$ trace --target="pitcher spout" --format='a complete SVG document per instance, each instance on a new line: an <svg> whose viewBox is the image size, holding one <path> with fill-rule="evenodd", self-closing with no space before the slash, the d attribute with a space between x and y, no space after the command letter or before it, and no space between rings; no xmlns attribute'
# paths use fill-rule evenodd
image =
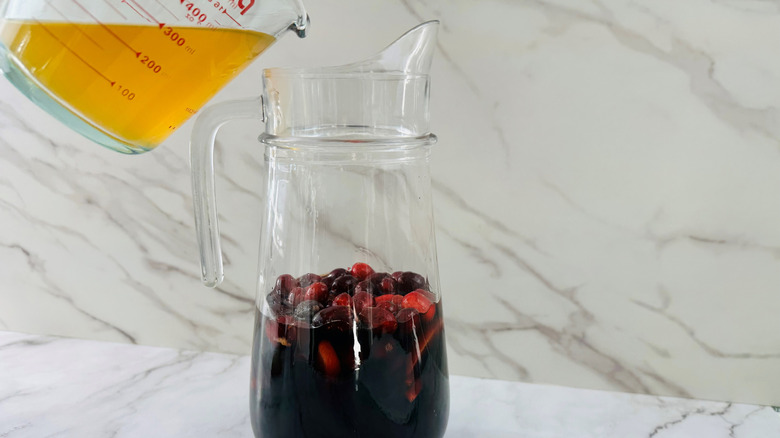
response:
<svg viewBox="0 0 780 438"><path fill-rule="evenodd" d="M423 23L408 31L377 54L365 60L345 65L338 68L345 72L399 72L414 75L428 75L433 58L439 24L439 20L432 20Z"/></svg>

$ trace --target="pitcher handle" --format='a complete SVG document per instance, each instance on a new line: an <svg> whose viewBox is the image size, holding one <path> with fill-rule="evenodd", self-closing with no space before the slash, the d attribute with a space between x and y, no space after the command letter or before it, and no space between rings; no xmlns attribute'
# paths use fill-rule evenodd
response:
<svg viewBox="0 0 780 438"><path fill-rule="evenodd" d="M192 132L190 144L190 159L195 223L200 255L203 283L209 287L216 287L222 282L224 275L217 213L213 157L215 140L218 130L227 122L238 119L256 119L263 120L262 97L227 101L212 105L202 111L197 118Z"/></svg>

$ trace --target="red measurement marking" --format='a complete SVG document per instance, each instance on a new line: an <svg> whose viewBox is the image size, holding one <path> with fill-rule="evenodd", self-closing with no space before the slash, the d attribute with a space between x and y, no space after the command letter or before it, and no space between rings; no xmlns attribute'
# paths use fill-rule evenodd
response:
<svg viewBox="0 0 780 438"><path fill-rule="evenodd" d="M100 76L104 79L111 84L112 88L115 84L115 81L113 81L100 72L100 71L78 55L74 50L69 47L53 33L41 22L36 19L33 19L54 39L61 44L64 48L70 52L78 59Z"/></svg>
<svg viewBox="0 0 780 438"><path fill-rule="evenodd" d="M237 21L228 13L226 9L222 11L224 12L223 13L227 15L234 23L243 28L243 26Z"/></svg>
<svg viewBox="0 0 780 438"><path fill-rule="evenodd" d="M104 0L104 2L108 4L112 9L124 19L126 20L128 18L123 14L108 0Z"/></svg>
<svg viewBox="0 0 780 438"><path fill-rule="evenodd" d="M128 0L133 3L147 15L153 21L158 24L161 24L155 17L140 5L137 1L133 0ZM127 0L123 0L124 3Z"/></svg>
<svg viewBox="0 0 780 438"><path fill-rule="evenodd" d="M98 47L98 48L103 49L103 47L98 43L94 40L85 32L78 26L69 21L66 15L63 13L52 4L51 1L47 0L47 4L58 13L63 17L64 21L70 24L85 37Z"/></svg>
<svg viewBox="0 0 780 438"><path fill-rule="evenodd" d="M76 0L72 0L76 5L89 15L101 26L108 32L111 34L119 41L129 49L135 53L136 57L140 57L141 52L136 50L126 42L123 40L104 24L100 21L98 19Z"/></svg>

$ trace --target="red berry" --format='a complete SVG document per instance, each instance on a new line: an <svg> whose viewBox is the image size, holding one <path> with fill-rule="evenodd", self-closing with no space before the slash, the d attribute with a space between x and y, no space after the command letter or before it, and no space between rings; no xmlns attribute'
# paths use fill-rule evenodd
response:
<svg viewBox="0 0 780 438"><path fill-rule="evenodd" d="M290 292L287 300L290 305L294 307L304 301L305 291L303 288L298 287L294 287Z"/></svg>
<svg viewBox="0 0 780 438"><path fill-rule="evenodd" d="M397 282L391 277L386 277L381 280L380 284L380 288L384 294L391 294L395 293L396 289Z"/></svg>
<svg viewBox="0 0 780 438"><path fill-rule="evenodd" d="M316 282L307 287L304 297L304 300L313 300L317 301L321 303L325 303L328 298L328 288L324 283L320 282Z"/></svg>
<svg viewBox="0 0 780 438"><path fill-rule="evenodd" d="M400 306L404 298L404 297L400 295L389 294L387 295L382 295L375 298L376 303L390 302L392 303Z"/></svg>
<svg viewBox="0 0 780 438"><path fill-rule="evenodd" d="M353 293L354 289L358 282L358 279L349 274L343 275L335 279L332 284L330 290L335 293L340 293L344 292L349 293Z"/></svg>
<svg viewBox="0 0 780 438"><path fill-rule="evenodd" d="M413 292L419 293L432 302L436 302L437 301L436 296L434 293L424 289L417 289Z"/></svg>
<svg viewBox="0 0 780 438"><path fill-rule="evenodd" d="M369 293L365 292L358 292L352 298L355 309L358 314L360 313L363 308L368 307L372 307L374 304L374 299Z"/></svg>
<svg viewBox="0 0 780 438"><path fill-rule="evenodd" d="M396 278L394 272L394 278L397 282L397 289L399 293L405 294L418 289L424 288L426 285L426 279L422 275L412 272L403 272Z"/></svg>
<svg viewBox="0 0 780 438"><path fill-rule="evenodd" d="M418 291L414 291L407 294L404 298L401 304L402 308L412 308L416 309L419 313L424 314L428 311L432 304L432 301L430 300L424 295Z"/></svg>
<svg viewBox="0 0 780 438"><path fill-rule="evenodd" d="M333 301L332 305L335 306L351 306L352 301L351 296L347 293L341 293L334 298Z"/></svg>
<svg viewBox="0 0 780 438"><path fill-rule="evenodd" d="M286 307L284 300L281 295L274 292L270 292L266 297L266 303L268 307L274 315L278 315L286 313L287 308Z"/></svg>
<svg viewBox="0 0 780 438"><path fill-rule="evenodd" d="M348 273L346 269L341 268L337 268L332 271L320 280L323 282L330 288L336 279L345 275Z"/></svg>
<svg viewBox="0 0 780 438"><path fill-rule="evenodd" d="M360 292L366 292L372 295L376 295L378 291L378 287L372 283L368 280L363 280L358 283L355 288L354 293L356 294Z"/></svg>
<svg viewBox="0 0 780 438"><path fill-rule="evenodd" d="M403 308L397 312L396 317L398 324L398 329L402 336L403 337L412 337L413 334L420 329L420 316L418 310L411 308Z"/></svg>
<svg viewBox="0 0 780 438"><path fill-rule="evenodd" d="M392 313L381 307L364 307L359 314L361 323L367 328L375 331L375 333L393 333L397 329L398 325L396 320Z"/></svg>
<svg viewBox="0 0 780 438"><path fill-rule="evenodd" d="M275 285L273 289L278 293L283 294L283 295L289 293L293 288L298 286L298 282L295 278L288 274L283 274L278 277Z"/></svg>
<svg viewBox="0 0 780 438"><path fill-rule="evenodd" d="M350 271L352 275L360 280L365 280L369 276L375 272L368 264L364 263L358 262L351 267Z"/></svg>
<svg viewBox="0 0 780 438"><path fill-rule="evenodd" d="M315 328L323 326L327 326L328 330L348 331L352 329L354 317L351 307L341 306L334 306L323 309L316 314L312 320L311 326Z"/></svg>
<svg viewBox="0 0 780 438"><path fill-rule="evenodd" d="M391 301L379 302L377 301L376 307L380 307L387 310L393 314L397 313L400 308L400 306L396 304Z"/></svg>

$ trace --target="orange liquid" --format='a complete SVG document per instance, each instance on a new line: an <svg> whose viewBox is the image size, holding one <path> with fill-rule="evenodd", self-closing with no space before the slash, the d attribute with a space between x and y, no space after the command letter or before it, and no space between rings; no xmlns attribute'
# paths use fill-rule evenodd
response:
<svg viewBox="0 0 780 438"><path fill-rule="evenodd" d="M78 116L121 141L146 148L153 148L159 144L201 107L258 55L274 42L273 36L253 31L191 27L169 27L109 24L82 24L11 20L0 22L0 40L34 80Z"/></svg>

